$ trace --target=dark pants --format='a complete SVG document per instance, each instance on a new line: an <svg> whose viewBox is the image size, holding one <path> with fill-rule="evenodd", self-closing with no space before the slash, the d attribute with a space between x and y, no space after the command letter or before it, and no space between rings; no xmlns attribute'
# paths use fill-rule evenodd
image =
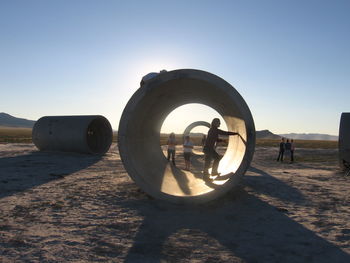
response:
<svg viewBox="0 0 350 263"><path fill-rule="evenodd" d="M294 162L294 150L291 150L291 162Z"/></svg>
<svg viewBox="0 0 350 263"><path fill-rule="evenodd" d="M171 157L172 159L172 161L175 166L175 150L169 149L167 150L167 154L168 152L167 159L169 161Z"/></svg>
<svg viewBox="0 0 350 263"><path fill-rule="evenodd" d="M282 163L283 161L284 150L280 150L279 153L278 158L277 156L277 161L281 160Z"/></svg>
<svg viewBox="0 0 350 263"><path fill-rule="evenodd" d="M191 153L189 152L184 152L184 157L185 161L190 161L191 155Z"/></svg>
<svg viewBox="0 0 350 263"><path fill-rule="evenodd" d="M214 160L212 168L212 174L216 174L219 172L217 171L219 163L222 157L221 155L220 155L213 149L204 148L203 150L205 155L204 172L204 174L209 174L208 170L210 167L212 160Z"/></svg>

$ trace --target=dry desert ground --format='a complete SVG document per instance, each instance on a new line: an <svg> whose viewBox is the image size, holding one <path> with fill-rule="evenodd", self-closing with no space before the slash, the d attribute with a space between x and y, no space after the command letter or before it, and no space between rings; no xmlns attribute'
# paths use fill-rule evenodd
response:
<svg viewBox="0 0 350 263"><path fill-rule="evenodd" d="M0 262L246 262L250 263L269 262L350 262L350 177L345 177L338 169L337 162L327 157L336 155L336 149L297 149L296 162L292 164L276 162L277 149L270 147L257 147L251 167L239 186L223 197L209 203L195 206L176 205L153 199L138 188L125 172L115 143L106 155L101 157L70 153L56 153L38 152L32 144L9 144L0 144ZM315 161L307 161L306 155L320 157ZM177 156L179 168L183 165L181 153Z"/></svg>

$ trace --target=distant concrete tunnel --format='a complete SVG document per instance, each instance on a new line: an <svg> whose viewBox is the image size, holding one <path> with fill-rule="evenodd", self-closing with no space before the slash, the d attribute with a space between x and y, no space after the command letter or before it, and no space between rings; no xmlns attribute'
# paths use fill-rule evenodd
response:
<svg viewBox="0 0 350 263"><path fill-rule="evenodd" d="M203 126L209 128L210 128L210 123L205 121L196 121L187 126L183 133L183 134L182 138L184 143L185 139L185 136L189 136L191 131L195 128L199 126ZM192 151L193 154L198 155L203 155L203 152L199 151L196 151L194 148Z"/></svg>
<svg viewBox="0 0 350 263"><path fill-rule="evenodd" d="M58 151L73 152L93 154L103 154L108 151L112 142L113 132L110 123L105 117L98 115L87 115L85 116L46 116L39 119L34 125L32 133L32 138L33 142L39 150L46 151Z"/></svg>
<svg viewBox="0 0 350 263"><path fill-rule="evenodd" d="M146 192L156 198L178 203L201 203L209 201L223 195L235 186L248 168L253 156L255 145L255 130L253 118L247 105L239 93L228 83L219 77L208 72L190 69L181 69L160 74L149 80L140 88L136 91L127 104L124 110L119 124L118 135L118 145L121 158L125 168L132 179ZM177 107L191 103L198 103L206 105L217 111L225 121L229 131L238 132L241 136L230 136L226 152L220 163L219 170L226 180L222 181L215 181L206 184L200 175L196 175L173 166L168 163L160 147L160 130L165 119Z"/></svg>
<svg viewBox="0 0 350 263"><path fill-rule="evenodd" d="M342 113L340 121L339 134L339 141L338 145L339 149L339 157L340 165L342 169L345 169L344 162L350 165L350 113Z"/></svg>
<svg viewBox="0 0 350 263"><path fill-rule="evenodd" d="M198 121L194 122L187 126L183 133L183 139L186 135L187 137L193 129L199 126L204 126L208 128L210 128L210 123L205 121Z"/></svg>

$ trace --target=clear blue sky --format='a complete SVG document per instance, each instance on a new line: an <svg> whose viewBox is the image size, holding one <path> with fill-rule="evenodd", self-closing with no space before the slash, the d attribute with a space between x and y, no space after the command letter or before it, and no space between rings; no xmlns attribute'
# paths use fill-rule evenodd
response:
<svg viewBox="0 0 350 263"><path fill-rule="evenodd" d="M98 114L106 116L116 130L123 109L128 100L139 86L140 78L148 72L164 69L194 68L212 72L232 84L246 100L252 112L257 130L268 129L275 133L300 132L338 134L339 121L341 112L350 111L350 1L286 1L282 0L268 1L219 1L188 0L184 1L112 1L96 0L92 1L60 0L31 1L0 0L0 111L19 117L35 120L45 115ZM193 120L202 120L201 111L192 111Z"/></svg>

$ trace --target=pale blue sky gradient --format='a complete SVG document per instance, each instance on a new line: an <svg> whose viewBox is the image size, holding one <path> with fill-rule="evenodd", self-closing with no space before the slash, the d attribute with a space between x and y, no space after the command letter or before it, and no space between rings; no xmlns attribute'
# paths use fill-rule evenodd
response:
<svg viewBox="0 0 350 263"><path fill-rule="evenodd" d="M257 130L268 129L275 133L297 132L338 134L340 114L350 110L350 1L234 1L151 1L74 1L34 1L0 0L0 111L19 117L35 120L45 115L98 114L106 116L116 130L122 112L128 100L139 86L141 77L151 71L193 68L208 71L221 77L233 85L248 103L254 118ZM206 114L199 111L192 111L193 120L204 120ZM168 130L181 129L189 123L176 123Z"/></svg>

